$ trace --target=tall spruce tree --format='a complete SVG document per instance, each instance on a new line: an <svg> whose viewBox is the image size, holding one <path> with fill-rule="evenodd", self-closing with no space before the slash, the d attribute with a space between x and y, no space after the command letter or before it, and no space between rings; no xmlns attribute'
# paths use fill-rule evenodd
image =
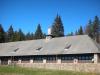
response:
<svg viewBox="0 0 100 75"><path fill-rule="evenodd" d="M72 31L71 33L68 33L67 36L73 36L74 35Z"/></svg>
<svg viewBox="0 0 100 75"><path fill-rule="evenodd" d="M34 35L34 39L42 39L43 37L43 32L42 32L40 24L38 24L36 31Z"/></svg>
<svg viewBox="0 0 100 75"><path fill-rule="evenodd" d="M78 35L78 31L76 29L75 34L76 35Z"/></svg>
<svg viewBox="0 0 100 75"><path fill-rule="evenodd" d="M93 37L93 25L91 20L89 20L88 24L86 26L85 30L85 34L89 35L92 39Z"/></svg>
<svg viewBox="0 0 100 75"><path fill-rule="evenodd" d="M82 26L80 26L78 33L79 35L83 35L84 34Z"/></svg>
<svg viewBox="0 0 100 75"><path fill-rule="evenodd" d="M34 34L32 32L30 35L30 40L33 40L34 38Z"/></svg>
<svg viewBox="0 0 100 75"><path fill-rule="evenodd" d="M27 33L25 38L27 39L25 40L30 40L30 35L31 35L29 31L28 33Z"/></svg>
<svg viewBox="0 0 100 75"><path fill-rule="evenodd" d="M52 29L51 34L55 37L60 37L64 36L64 29L62 21L60 16L57 15L52 26Z"/></svg>
<svg viewBox="0 0 100 75"><path fill-rule="evenodd" d="M7 34L8 42L10 42L14 41L14 33L12 25L11 25L8 30Z"/></svg>
<svg viewBox="0 0 100 75"><path fill-rule="evenodd" d="M95 16L95 18L93 24L93 32L94 40L96 40L96 42L100 43L99 42L99 38L100 32L99 34L100 30L100 22L98 16Z"/></svg>
<svg viewBox="0 0 100 75"><path fill-rule="evenodd" d="M18 33L19 37L19 41L21 41L25 40L25 36L21 29L20 28Z"/></svg>
<svg viewBox="0 0 100 75"><path fill-rule="evenodd" d="M14 32L13 41L19 41L20 37L19 36L19 32L17 31Z"/></svg>
<svg viewBox="0 0 100 75"><path fill-rule="evenodd" d="M0 25L0 43L6 42L5 41L5 33L3 28L1 24Z"/></svg>
<svg viewBox="0 0 100 75"><path fill-rule="evenodd" d="M29 32L26 34L26 40L33 40L34 38L34 34Z"/></svg>

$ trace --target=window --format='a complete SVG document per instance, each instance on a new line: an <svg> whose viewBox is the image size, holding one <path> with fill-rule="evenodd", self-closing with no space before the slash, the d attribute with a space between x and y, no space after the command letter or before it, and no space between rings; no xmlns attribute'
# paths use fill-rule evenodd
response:
<svg viewBox="0 0 100 75"><path fill-rule="evenodd" d="M70 60L72 58L68 57L67 60Z"/></svg>
<svg viewBox="0 0 100 75"><path fill-rule="evenodd" d="M38 51L42 49L42 47L39 47L35 50L39 50Z"/></svg>
<svg viewBox="0 0 100 75"><path fill-rule="evenodd" d="M91 56L81 56L80 55L79 60L90 60L91 58Z"/></svg>
<svg viewBox="0 0 100 75"><path fill-rule="evenodd" d="M72 59L73 61L74 57L72 57Z"/></svg>
<svg viewBox="0 0 100 75"><path fill-rule="evenodd" d="M78 59L81 60L82 58L83 57L79 56Z"/></svg>
<svg viewBox="0 0 100 75"><path fill-rule="evenodd" d="M42 60L42 57L39 57L38 60Z"/></svg>
<svg viewBox="0 0 100 75"><path fill-rule="evenodd" d="M65 57L64 56L60 59L65 60Z"/></svg>
<svg viewBox="0 0 100 75"><path fill-rule="evenodd" d="M18 47L17 49L16 49L12 51L16 52L20 49Z"/></svg>
<svg viewBox="0 0 100 75"><path fill-rule="evenodd" d="M68 50L71 46L71 44L68 45L63 49Z"/></svg>
<svg viewBox="0 0 100 75"><path fill-rule="evenodd" d="M56 57L52 56L50 56L46 58L48 59L46 60L56 60Z"/></svg>
<svg viewBox="0 0 100 75"><path fill-rule="evenodd" d="M86 56L86 60L89 60L89 58L90 57Z"/></svg>

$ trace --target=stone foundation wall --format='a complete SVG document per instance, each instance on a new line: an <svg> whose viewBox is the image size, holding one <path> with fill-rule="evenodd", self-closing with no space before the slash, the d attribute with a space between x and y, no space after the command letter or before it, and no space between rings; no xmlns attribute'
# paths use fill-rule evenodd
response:
<svg viewBox="0 0 100 75"><path fill-rule="evenodd" d="M93 72L100 73L100 63L95 64L93 63L76 63L78 64L70 63L63 63L59 64L55 63L44 63L46 64L42 63L21 63L16 65L23 67L37 68L51 69L62 70L68 70L73 71L86 72Z"/></svg>

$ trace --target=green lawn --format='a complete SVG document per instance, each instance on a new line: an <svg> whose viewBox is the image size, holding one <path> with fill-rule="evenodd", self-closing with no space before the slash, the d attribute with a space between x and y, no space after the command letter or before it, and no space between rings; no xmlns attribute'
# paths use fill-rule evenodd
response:
<svg viewBox="0 0 100 75"><path fill-rule="evenodd" d="M86 73L78 72L66 71L52 70L39 69L25 68L18 67L8 66L0 66L0 75L100 75L100 74L92 73Z"/></svg>

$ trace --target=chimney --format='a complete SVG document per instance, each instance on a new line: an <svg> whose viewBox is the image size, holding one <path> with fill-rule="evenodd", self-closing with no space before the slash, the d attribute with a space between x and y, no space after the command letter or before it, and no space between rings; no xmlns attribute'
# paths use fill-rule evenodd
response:
<svg viewBox="0 0 100 75"><path fill-rule="evenodd" d="M46 41L50 41L48 40L52 39L52 35L51 32L52 28L50 26L48 29L48 35L46 35Z"/></svg>
<svg viewBox="0 0 100 75"><path fill-rule="evenodd" d="M48 35L51 35L51 27L49 27L48 30Z"/></svg>

